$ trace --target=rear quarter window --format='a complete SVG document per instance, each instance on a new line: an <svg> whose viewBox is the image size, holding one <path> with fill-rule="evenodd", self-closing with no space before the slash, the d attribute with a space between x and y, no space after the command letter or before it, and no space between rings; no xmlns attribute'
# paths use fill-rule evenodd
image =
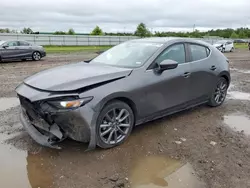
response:
<svg viewBox="0 0 250 188"><path fill-rule="evenodd" d="M191 55L192 61L196 61L204 59L208 57L210 53L210 51L207 47L199 45L193 44L188 45L190 46Z"/></svg>
<svg viewBox="0 0 250 188"><path fill-rule="evenodd" d="M19 41L19 45L22 46L29 46L31 45L27 42L23 41Z"/></svg>

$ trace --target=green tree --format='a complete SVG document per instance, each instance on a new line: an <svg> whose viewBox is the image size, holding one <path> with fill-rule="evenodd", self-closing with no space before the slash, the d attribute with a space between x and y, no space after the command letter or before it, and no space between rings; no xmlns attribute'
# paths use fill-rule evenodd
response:
<svg viewBox="0 0 250 188"><path fill-rule="evenodd" d="M235 33L237 32L233 31L230 37L231 38L236 39L234 38L239 38L239 36Z"/></svg>
<svg viewBox="0 0 250 188"><path fill-rule="evenodd" d="M26 34L32 34L33 32L31 28L23 28L23 31L22 29L21 33Z"/></svg>
<svg viewBox="0 0 250 188"><path fill-rule="evenodd" d="M0 33L10 33L10 29L8 28L4 28L6 29L0 29Z"/></svg>
<svg viewBox="0 0 250 188"><path fill-rule="evenodd" d="M96 26L90 34L93 35L103 35L103 33L102 29L98 26Z"/></svg>
<svg viewBox="0 0 250 188"><path fill-rule="evenodd" d="M52 34L56 35L63 35L67 34L63 31L57 31Z"/></svg>
<svg viewBox="0 0 250 188"><path fill-rule="evenodd" d="M70 28L68 32L69 35L75 35L75 32L73 28Z"/></svg>
<svg viewBox="0 0 250 188"><path fill-rule="evenodd" d="M136 32L135 30L135 35L141 37L147 37L151 36L151 35L150 31L149 31L144 23L140 23L137 27Z"/></svg>
<svg viewBox="0 0 250 188"><path fill-rule="evenodd" d="M239 38L246 38L246 36L244 32L244 30L240 30L239 34Z"/></svg>

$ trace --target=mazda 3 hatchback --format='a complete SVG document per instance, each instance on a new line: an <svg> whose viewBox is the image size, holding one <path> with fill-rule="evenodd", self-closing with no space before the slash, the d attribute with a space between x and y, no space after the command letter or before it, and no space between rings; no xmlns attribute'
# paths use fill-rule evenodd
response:
<svg viewBox="0 0 250 188"><path fill-rule="evenodd" d="M104 148L110 148L121 144L128 138L134 127L140 124L205 103L213 107L219 106L224 102L230 82L229 64L227 58L213 46L207 43L190 39L174 38L147 38L132 40L118 45L102 53L88 63L83 62L61 66L40 72L24 80L16 89L21 105L21 121L26 130L35 141L42 145L54 148L59 148L56 143L60 142L66 138L70 138L77 141L89 143L89 150L97 146Z"/></svg>

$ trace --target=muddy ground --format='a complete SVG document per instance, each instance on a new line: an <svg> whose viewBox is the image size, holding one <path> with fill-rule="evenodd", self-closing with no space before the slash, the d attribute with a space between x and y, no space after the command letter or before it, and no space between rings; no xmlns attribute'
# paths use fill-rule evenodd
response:
<svg viewBox="0 0 250 188"><path fill-rule="evenodd" d="M54 150L42 147L36 144L23 129L19 121L19 108L14 89L24 78L38 71L64 64L86 60L96 55L95 53L56 54L48 56L39 62L28 61L24 62L7 62L0 65L0 176L0 187L11 188L25 188L29 187L36 188L68 188L131 187L188 187L193 188L197 187L220 188L250 188L250 182L250 80L250 52L246 50L237 50L233 53L224 54L230 59L232 83L228 93L228 97L223 105L217 108L210 108L205 105L136 127L128 140L121 146L108 150L98 149L88 152L84 152L88 145L68 140L62 143L63 150Z"/></svg>

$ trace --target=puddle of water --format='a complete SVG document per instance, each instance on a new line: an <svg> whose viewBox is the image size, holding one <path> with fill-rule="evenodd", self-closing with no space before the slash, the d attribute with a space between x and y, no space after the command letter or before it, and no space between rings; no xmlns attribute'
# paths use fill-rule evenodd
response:
<svg viewBox="0 0 250 188"><path fill-rule="evenodd" d="M242 114L233 114L225 116L224 115L224 120L225 124L232 128L233 130L240 131L244 131L245 134L250 135L250 118L246 116L248 115Z"/></svg>
<svg viewBox="0 0 250 188"><path fill-rule="evenodd" d="M250 93L248 93L237 91L228 91L228 97L226 98L231 99L246 100L250 100Z"/></svg>
<svg viewBox="0 0 250 188"><path fill-rule="evenodd" d="M247 74L250 74L250 70L245 70L234 68L230 69L241 73Z"/></svg>
<svg viewBox="0 0 250 188"><path fill-rule="evenodd" d="M4 111L10 108L11 108L15 107L19 105L19 99L15 97L11 97L13 98L0 98L0 105L1 103L0 107L0 111Z"/></svg>
<svg viewBox="0 0 250 188"><path fill-rule="evenodd" d="M16 187L25 188L50 187L52 184L52 177L47 164L46 163L39 154L33 154L26 151L19 150L12 146L2 143L4 140L8 139L6 135L0 133L0 142L1 140L0 149L0 187L13 188L18 188Z"/></svg>
<svg viewBox="0 0 250 188"><path fill-rule="evenodd" d="M201 182L197 180L193 173L192 165L188 164L183 165L179 161L169 158L158 156L149 156L136 162L131 171L130 177L132 188L175 188L199 188L203 187Z"/></svg>

